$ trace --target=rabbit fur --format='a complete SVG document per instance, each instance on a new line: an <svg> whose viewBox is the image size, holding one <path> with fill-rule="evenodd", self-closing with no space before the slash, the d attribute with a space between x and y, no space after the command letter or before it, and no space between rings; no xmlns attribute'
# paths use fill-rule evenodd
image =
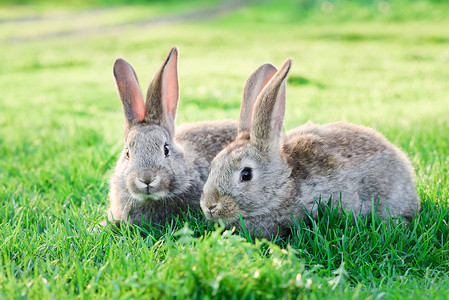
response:
<svg viewBox="0 0 449 300"><path fill-rule="evenodd" d="M285 111L285 101L286 79L291 66L291 59L288 59L278 72L272 64L265 64L258 68L248 79L245 85L240 116L238 137L218 154L212 162L209 176L204 188L200 204L205 216L210 219L219 219L241 228L240 215L248 232L260 237L271 238L277 235L286 235L296 218L307 219L306 211L316 219L319 200L327 203L330 198L332 206L340 205L343 210L350 211L355 215L369 215L376 204L378 215L384 219L389 215L400 216L407 221L411 221L419 208L419 199L415 191L414 172L410 162L406 155L379 133L373 129L342 122L319 125L308 123L281 135Z"/></svg>
<svg viewBox="0 0 449 300"><path fill-rule="evenodd" d="M124 59L116 59L113 70L117 92L122 103L125 117L124 134L125 146L115 167L110 183L108 219L113 223L127 222L141 226L147 224L165 224L170 218L188 210L198 210L202 188L207 178L210 167L210 162L217 153L237 136L237 124L233 121L200 122L181 126L175 130L175 119L179 96L179 87L177 66L178 60L178 49L174 46L155 75L149 86L145 103L135 73L131 66Z"/></svg>

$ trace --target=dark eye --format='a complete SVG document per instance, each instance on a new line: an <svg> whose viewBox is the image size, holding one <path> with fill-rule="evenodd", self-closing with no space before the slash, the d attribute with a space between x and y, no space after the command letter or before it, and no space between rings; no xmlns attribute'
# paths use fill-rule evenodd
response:
<svg viewBox="0 0 449 300"><path fill-rule="evenodd" d="M130 158L130 152L128 148L126 148L126 153L125 154L127 159L129 160Z"/></svg>
<svg viewBox="0 0 449 300"><path fill-rule="evenodd" d="M165 157L168 157L169 155L169 151L170 153L168 145L166 143L164 146L164 151Z"/></svg>
<svg viewBox="0 0 449 300"><path fill-rule="evenodd" d="M247 167L243 169L240 175L240 181L244 182L245 181L251 181L253 176L252 175L252 169Z"/></svg>

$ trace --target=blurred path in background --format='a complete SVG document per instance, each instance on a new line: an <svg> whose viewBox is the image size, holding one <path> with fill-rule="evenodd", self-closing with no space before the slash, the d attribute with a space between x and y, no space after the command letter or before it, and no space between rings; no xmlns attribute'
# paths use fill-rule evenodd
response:
<svg viewBox="0 0 449 300"><path fill-rule="evenodd" d="M111 24L87 27L85 28L59 30L56 26L54 31L26 36L11 36L6 41L19 43L28 41L48 39L70 36L84 36L121 30L132 27L143 27L170 24L187 21L198 21L211 19L234 12L244 7L253 1L249 0L221 1L219 5L203 9L197 8L191 11L177 13L160 16L155 16L138 20L134 20L118 24ZM54 14L5 19L0 19L0 25L10 23L27 23L28 26L33 25L29 23L36 23L48 21L63 21L67 23L71 23L76 24L80 18L93 17L110 12L118 7L107 7L103 8L96 8L75 12L54 13Z"/></svg>

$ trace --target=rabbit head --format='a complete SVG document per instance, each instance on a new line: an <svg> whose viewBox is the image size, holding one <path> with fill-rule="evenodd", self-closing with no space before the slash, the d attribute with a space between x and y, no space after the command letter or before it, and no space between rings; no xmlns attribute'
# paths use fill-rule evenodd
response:
<svg viewBox="0 0 449 300"><path fill-rule="evenodd" d="M200 205L207 218L212 219L220 219L226 222L233 222L238 220L239 216L252 218L266 215L281 204L292 184L289 178L291 171L281 155L280 148L281 133L285 111L285 101L286 77L291 65L291 59L288 59L278 72L272 64L265 64L258 68L248 79L245 84L239 121L238 138L221 151L212 161L210 174L204 187Z"/></svg>
<svg viewBox="0 0 449 300"><path fill-rule="evenodd" d="M119 199L118 202L135 203L147 201L155 201L174 197L184 191L188 185L187 175L189 171L185 169L184 154L182 148L174 142L174 125L179 95L179 87L177 67L178 55L178 49L173 47L149 85L145 103L140 89L137 77L131 65L122 59L116 59L113 70L117 92L122 103L125 119L124 129L125 135L125 146L120 157L111 181L111 198ZM114 214L114 207L111 208L112 214ZM121 216L114 216L115 219ZM115 201L111 201L113 206Z"/></svg>

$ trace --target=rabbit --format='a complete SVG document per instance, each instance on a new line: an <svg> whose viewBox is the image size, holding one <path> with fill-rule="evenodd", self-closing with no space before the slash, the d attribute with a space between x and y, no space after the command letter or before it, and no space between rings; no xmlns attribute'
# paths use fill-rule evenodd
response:
<svg viewBox="0 0 449 300"><path fill-rule="evenodd" d="M203 122L183 125L175 130L175 119L179 97L179 87L177 67L178 59L178 47L173 47L150 83L145 103L139 86L137 77L130 64L120 58L115 61L113 71L117 92L122 103L125 118L124 131L124 147L110 181L108 220L118 225L125 221L139 226L150 225L164 225L170 218L188 210L197 210L203 186L207 178L210 167L210 162L217 153L237 136L237 123L229 120Z"/></svg>
<svg viewBox="0 0 449 300"><path fill-rule="evenodd" d="M228 145L213 159L209 176L204 186L200 204L206 218L214 220L221 220L228 224L242 228L240 216L246 229L254 236L271 239L277 235L282 236L288 235L296 217L307 221L307 213L317 219L318 204L321 198L325 202L329 201L332 207L339 205L346 211L352 211L353 215L369 215L376 204L378 216L384 219L390 214L401 217L407 222L411 221L419 209L420 201L415 190L414 172L410 162L406 155L375 130L343 122L315 125L310 122L289 131L285 135L281 135L285 111L286 91L286 78L291 66L291 59L287 59L278 72L272 64L265 64L258 68L248 79L245 85L238 127L238 137Z"/></svg>

